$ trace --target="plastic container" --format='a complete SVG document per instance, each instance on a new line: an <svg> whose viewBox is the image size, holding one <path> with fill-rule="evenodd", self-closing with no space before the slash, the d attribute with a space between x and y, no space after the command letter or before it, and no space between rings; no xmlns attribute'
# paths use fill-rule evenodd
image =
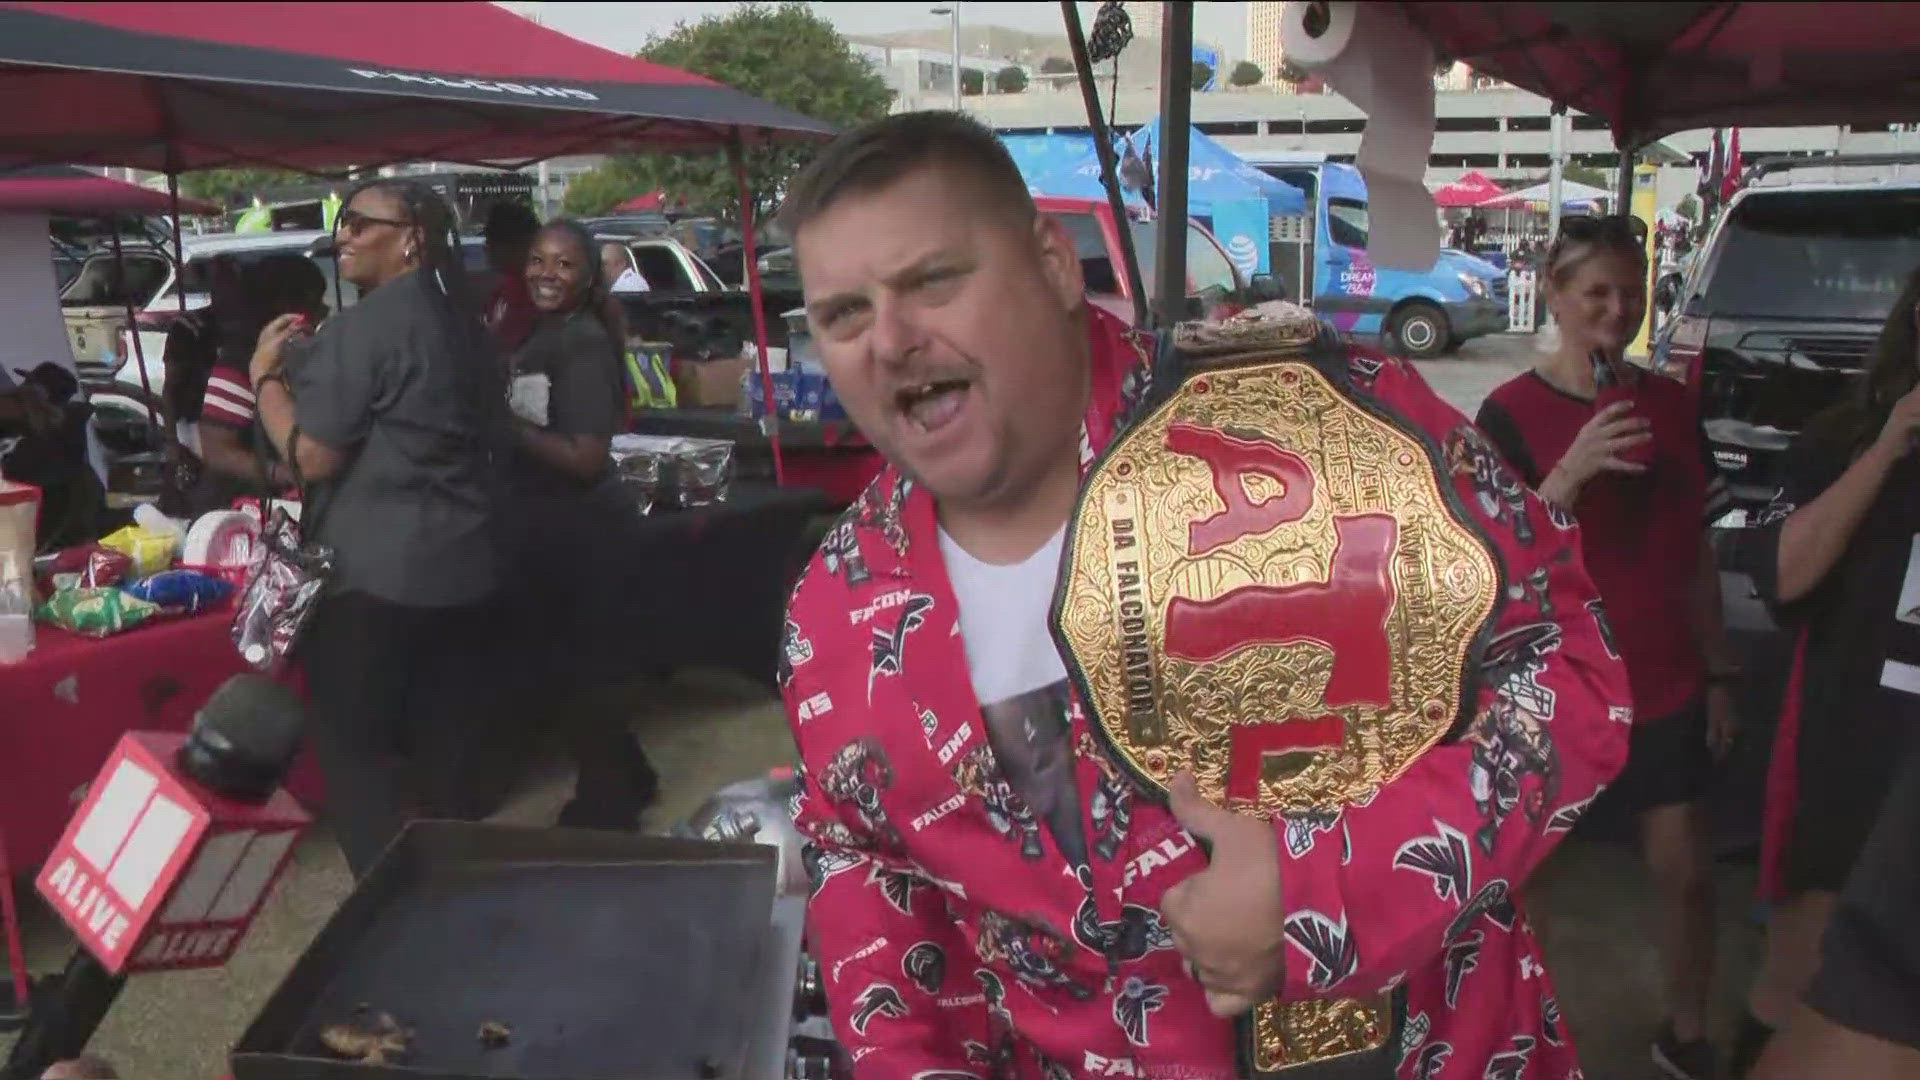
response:
<svg viewBox="0 0 1920 1080"><path fill-rule="evenodd" d="M24 659L34 646L32 615L34 601L33 558L37 541L37 522L40 505L40 490L32 485L0 479L0 663L13 663Z"/></svg>
<svg viewBox="0 0 1920 1080"><path fill-rule="evenodd" d="M1590 356L1596 386L1595 403L1596 413L1617 402L1624 401L1637 408L1636 397L1639 379L1624 380L1613 362L1600 350L1596 349ZM1642 466L1652 465L1654 458L1654 441L1647 439L1622 450L1617 455L1621 461Z"/></svg>

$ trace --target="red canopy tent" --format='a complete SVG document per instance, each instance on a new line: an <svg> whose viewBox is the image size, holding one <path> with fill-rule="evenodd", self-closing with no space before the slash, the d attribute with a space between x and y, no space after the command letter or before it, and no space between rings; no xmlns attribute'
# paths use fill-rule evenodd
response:
<svg viewBox="0 0 1920 1080"><path fill-rule="evenodd" d="M0 170L53 162L130 166L164 172L247 164L285 165L310 171L360 169L413 160L516 165L587 150L727 149L736 166L764 392L773 398L742 148L750 144L831 137L832 127L701 77L595 47L518 17L493 3L0 3ZM776 477L785 477L777 437L772 441Z"/></svg>
<svg viewBox="0 0 1920 1080"><path fill-rule="evenodd" d="M1444 208L1459 208L1476 206L1503 194L1503 189L1479 170L1472 170L1431 192L1437 206Z"/></svg>
<svg viewBox="0 0 1920 1080"><path fill-rule="evenodd" d="M24 170L0 175L0 211L41 211L56 215L89 216L129 213L146 214L169 214L175 203L167 192L150 189L68 166L58 166ZM182 198L178 205L182 212L210 215L223 212L218 204Z"/></svg>
<svg viewBox="0 0 1920 1080"><path fill-rule="evenodd" d="M614 209L625 212L662 209L667 204L664 190L656 190L638 195L618 204Z"/></svg>
<svg viewBox="0 0 1920 1080"><path fill-rule="evenodd" d="M1768 2L1466 3L1442 0L1399 5L1411 23L1429 36L1439 53L1579 111L1608 119L1619 147L1633 150L1674 132L1708 127L1907 121L1920 111L1920 7L1912 4Z"/></svg>

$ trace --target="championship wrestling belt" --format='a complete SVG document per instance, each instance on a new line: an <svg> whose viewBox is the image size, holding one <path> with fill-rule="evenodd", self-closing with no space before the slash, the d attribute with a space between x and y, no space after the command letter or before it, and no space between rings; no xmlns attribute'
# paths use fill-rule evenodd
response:
<svg viewBox="0 0 1920 1080"><path fill-rule="evenodd" d="M1102 741L1139 784L1165 797L1167 782L1186 769L1215 803L1263 817L1321 814L1364 803L1452 729L1471 699L1467 672L1503 584L1491 547L1455 505L1437 449L1405 423L1350 389L1345 358L1308 311L1274 304L1221 323L1183 325L1174 331L1174 379L1163 362L1151 399L1092 467L1067 534L1066 562L1053 612L1054 632ZM1268 1001L1244 1019L1240 1027L1242 1073L1250 1076L1391 1075L1404 994L1371 1000Z"/></svg>

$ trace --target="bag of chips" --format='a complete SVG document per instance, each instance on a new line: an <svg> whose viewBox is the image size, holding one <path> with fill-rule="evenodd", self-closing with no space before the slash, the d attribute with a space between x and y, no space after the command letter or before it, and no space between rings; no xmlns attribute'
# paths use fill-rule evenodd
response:
<svg viewBox="0 0 1920 1080"><path fill-rule="evenodd" d="M105 637L139 625L160 613L159 607L116 587L64 589L57 591L35 613L39 619L75 633L93 637Z"/></svg>
<svg viewBox="0 0 1920 1080"><path fill-rule="evenodd" d="M166 571L124 586L125 592L172 612L193 614L223 602L233 590L233 585L226 580L194 570L179 569Z"/></svg>
<svg viewBox="0 0 1920 1080"><path fill-rule="evenodd" d="M125 553L94 544L66 548L36 563L38 582L45 594L65 589L110 587L121 583L133 569L133 560Z"/></svg>
<svg viewBox="0 0 1920 1080"><path fill-rule="evenodd" d="M162 572L170 567L177 553L181 537L178 533L129 525L103 538L99 545L126 554L133 562L132 577L141 578Z"/></svg>

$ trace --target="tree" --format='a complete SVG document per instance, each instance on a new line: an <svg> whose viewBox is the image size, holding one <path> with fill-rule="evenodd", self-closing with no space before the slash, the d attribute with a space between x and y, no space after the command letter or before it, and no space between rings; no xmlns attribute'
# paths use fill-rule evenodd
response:
<svg viewBox="0 0 1920 1080"><path fill-rule="evenodd" d="M312 178L295 171L267 168L222 168L181 173L180 184L183 195L191 198L230 203L234 201L250 202L252 197L257 191L278 185L308 181Z"/></svg>
<svg viewBox="0 0 1920 1080"><path fill-rule="evenodd" d="M1191 89L1196 92L1204 90L1214 77L1214 71L1211 66L1203 62L1195 61L1192 66L1191 73Z"/></svg>
<svg viewBox="0 0 1920 1080"><path fill-rule="evenodd" d="M878 72L804 2L777 4L749 3L723 16L709 16L696 23L679 22L669 34L650 38L639 57L702 75L806 116L848 127L885 116L894 96ZM568 212L589 214L637 193L660 189L730 223L738 223L737 185L726 155L715 150L683 154L620 155L573 181L567 199ZM813 146L749 149L745 155L754 219L762 222L776 208L789 181L818 150Z"/></svg>
<svg viewBox="0 0 1920 1080"><path fill-rule="evenodd" d="M1028 78L1024 70L1015 66L1008 66L1001 69L995 76L995 88L999 93L1012 94L1023 92L1028 87Z"/></svg>
<svg viewBox="0 0 1920 1080"><path fill-rule="evenodd" d="M564 212L570 216L591 217L606 214L621 202L650 189L622 159L610 159L602 165L578 174L568 182L562 204Z"/></svg>
<svg viewBox="0 0 1920 1080"><path fill-rule="evenodd" d="M1264 74L1259 66L1250 61L1242 60L1233 67L1229 80L1230 84L1237 87L1246 87L1258 85L1264 79Z"/></svg>
<svg viewBox="0 0 1920 1080"><path fill-rule="evenodd" d="M1048 56L1042 62L1039 68L1040 73L1044 75L1073 74L1076 70L1074 63L1069 59L1057 56Z"/></svg>
<svg viewBox="0 0 1920 1080"><path fill-rule="evenodd" d="M1614 187L1611 175L1606 171L1584 166L1568 165L1563 168L1562 176L1565 180L1611 191Z"/></svg>
<svg viewBox="0 0 1920 1080"><path fill-rule="evenodd" d="M984 93L985 83L985 76L980 70L972 68L963 68L961 75L961 87L963 96L977 96Z"/></svg>

